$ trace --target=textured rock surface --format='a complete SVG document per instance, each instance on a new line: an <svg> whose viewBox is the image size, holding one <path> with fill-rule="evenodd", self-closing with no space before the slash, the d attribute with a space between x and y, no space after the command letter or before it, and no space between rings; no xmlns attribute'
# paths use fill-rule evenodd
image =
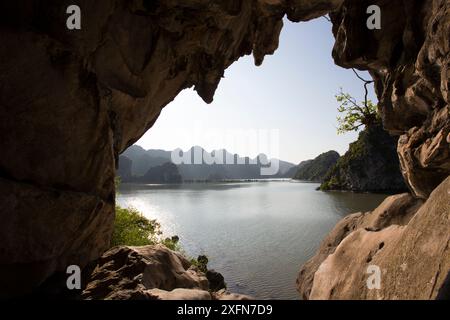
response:
<svg viewBox="0 0 450 320"><path fill-rule="evenodd" d="M210 284L205 274L201 272L180 254L170 250L160 244L155 246L135 247L116 247L108 251L98 260L97 265L90 276L87 284L82 294L82 298L90 300L97 300L101 299L116 300L130 299L143 300L198 300L227 299L231 300L240 299L249 299L249 297L236 294L232 294L222 290L218 292L210 291Z"/></svg>
<svg viewBox="0 0 450 320"><path fill-rule="evenodd" d="M23 294L34 289L55 271L64 271L68 264L85 265L107 249L114 218L114 177L119 153L139 139L154 123L162 109L184 88L193 87L205 101L210 102L226 67L244 55L253 53L257 65L276 48L284 14L292 21L308 20L334 10L331 16L337 40L333 55L339 65L370 70L375 79L385 126L391 132L401 134L399 149L404 175L416 195L425 198L450 173L449 148L448 76L449 54L449 5L447 0L406 1L302 0L188 0L184 1L104 0L19 0L0 2L0 75L1 79L0 94L0 177L0 286L2 295ZM383 30L371 32L365 28L366 9L369 4L380 4L383 10ZM82 31L66 30L66 7L77 3L82 9Z"/></svg>
<svg viewBox="0 0 450 320"><path fill-rule="evenodd" d="M172 251L161 245L156 246L134 247L116 247L108 251L99 259L95 268L82 295L86 299L113 299L122 298L128 295L131 297L150 297L153 295L147 290L154 289L158 289L166 291L172 291L178 288L208 290L208 279L201 273L192 268L190 262L179 254Z"/></svg>
<svg viewBox="0 0 450 320"><path fill-rule="evenodd" d="M215 300L253 300L253 298L249 296L239 294L231 293L224 289L221 290L217 292L213 292L212 295Z"/></svg>
<svg viewBox="0 0 450 320"><path fill-rule="evenodd" d="M394 224L399 225L406 225L412 217L423 204L422 200L416 199L409 194L403 194L389 197L376 209L372 212L364 213L356 213L348 216L341 220L327 236L323 241L316 255L305 264L300 271L297 280L297 287L300 294L303 299L308 299L310 295L313 281L315 273L324 260L330 255L334 253L339 244L350 234L359 229L375 231L381 230Z"/></svg>
<svg viewBox="0 0 450 320"><path fill-rule="evenodd" d="M328 171L321 186L321 190L344 190L358 192L372 192L392 194L409 191L401 173L400 166L396 150L397 143L397 139L391 136L383 129L381 125L376 125L361 132L357 141L350 144L349 150L338 160L336 165L332 169Z"/></svg>
<svg viewBox="0 0 450 320"><path fill-rule="evenodd" d="M338 244L328 256L322 248L323 257L313 258L323 260L315 273L309 299L434 299L443 285L450 267L450 176L431 195L412 217L409 209L397 207L399 199L386 203L372 213L362 217L354 216L347 217L354 231L341 240L343 224L338 225L333 232L337 235L334 240ZM370 264L381 268L381 285L380 289L369 290L366 282L368 278L367 269ZM393 216L386 223L380 215L380 211L387 212L387 216ZM309 273L306 267L304 274ZM389 212L393 208L397 209Z"/></svg>
<svg viewBox="0 0 450 320"><path fill-rule="evenodd" d="M331 14L336 42L333 53L336 63L342 66L369 70L376 81L377 94L380 99L380 112L385 128L391 133L401 135L398 145L398 152L403 174L414 195L425 200L440 183L442 184L415 214L406 208L399 211L411 212L405 216L414 216L408 224L394 222L390 227L364 229L358 226L378 213L380 208L366 218L359 215L350 216L341 221L323 243L321 249L301 270L297 281L299 291L304 298L321 299L365 298L374 299L404 298L427 299L436 297L439 288L448 272L450 255L448 244L450 236L449 208L450 140L449 76L450 28L450 3L445 0L411 1L401 3L389 1L370 1L382 8L383 30L372 32L360 27L362 9L367 7L368 1L345 1L339 10ZM381 290L368 291L365 282L368 263L379 265L383 271L383 285Z"/></svg>
<svg viewBox="0 0 450 320"><path fill-rule="evenodd" d="M450 3L446 0L410 1L356 1L346 0L340 9L331 15L336 42L333 52L334 59L338 65L369 70L376 81L375 85L380 102L380 109L385 128L392 133L401 135L398 149L404 176L416 196L426 198L450 173L450 127L449 90L450 40L448 36L450 32ZM382 29L378 31L371 31L361 26L365 17L360 14L371 4L378 4L382 11Z"/></svg>

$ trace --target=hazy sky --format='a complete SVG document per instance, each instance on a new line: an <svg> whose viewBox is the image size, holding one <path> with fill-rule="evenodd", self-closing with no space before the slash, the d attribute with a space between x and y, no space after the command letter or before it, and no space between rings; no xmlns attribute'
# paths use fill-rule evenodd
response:
<svg viewBox="0 0 450 320"><path fill-rule="evenodd" d="M357 135L353 133L338 136L336 132L337 103L335 97L341 87L362 101L364 92L362 82L356 78L352 71L335 66L331 55L334 39L331 32L331 24L326 20L321 18L310 22L296 24L285 21L280 41L280 46L273 56L267 56L261 67L256 67L251 56L242 58L225 71L225 78L221 81L212 104L206 105L192 89L183 91L175 100L165 108L154 126L141 139L137 144L147 149L159 149L172 150L178 148L186 150L195 145L203 146L207 151L224 148L231 152L239 153L244 156L256 156L259 151L295 163L312 158L328 150L335 150L342 154L348 149L348 144L356 139ZM249 149L236 144L236 140L223 138L230 134L235 137L241 134L243 138L238 140L253 141L244 134L254 133L263 134L269 130L279 130L279 144L275 148L273 143L267 149L261 144ZM368 78L368 74L360 73Z"/></svg>

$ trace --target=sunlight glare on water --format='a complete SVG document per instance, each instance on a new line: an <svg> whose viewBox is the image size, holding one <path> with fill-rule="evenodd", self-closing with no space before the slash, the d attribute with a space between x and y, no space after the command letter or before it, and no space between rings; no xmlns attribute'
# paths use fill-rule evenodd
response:
<svg viewBox="0 0 450 320"><path fill-rule="evenodd" d="M298 299L295 282L299 269L317 250L322 240L335 224L347 214L374 209L387 196L370 194L359 194L339 192L327 193L316 191L318 184L283 181L274 182L255 182L204 184L166 185L122 185L119 191L118 203L122 206L132 206L138 209L151 219L156 219L160 222L165 236L178 235L184 251L191 257L196 257L200 254L206 254L210 261L209 266L223 274L230 290L234 292L247 294L263 299Z"/></svg>

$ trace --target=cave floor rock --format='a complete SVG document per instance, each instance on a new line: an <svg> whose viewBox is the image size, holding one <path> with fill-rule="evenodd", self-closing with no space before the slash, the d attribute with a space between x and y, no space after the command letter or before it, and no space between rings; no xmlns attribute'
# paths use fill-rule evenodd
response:
<svg viewBox="0 0 450 320"><path fill-rule="evenodd" d="M316 255L300 270L297 282L298 289L303 298L310 299L435 299L450 269L450 176L431 194L429 199L424 202L406 194L388 197L374 212L353 214L341 220L324 241ZM369 266L379 267L381 271L381 288L369 290L367 283Z"/></svg>
<svg viewBox="0 0 450 320"><path fill-rule="evenodd" d="M97 265L92 273L82 294L82 299L91 300L212 300L250 300L248 296L230 293L223 289L216 292L210 290L210 284L205 274L192 265L184 256L161 245L134 247L121 246L110 249L98 260Z"/></svg>

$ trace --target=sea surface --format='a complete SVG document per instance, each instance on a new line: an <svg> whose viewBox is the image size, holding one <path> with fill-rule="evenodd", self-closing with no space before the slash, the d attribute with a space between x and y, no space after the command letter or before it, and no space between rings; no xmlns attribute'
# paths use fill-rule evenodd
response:
<svg viewBox="0 0 450 320"><path fill-rule="evenodd" d="M230 291L239 293L248 294L261 299L299 299L295 286L297 274L301 265L314 255L322 240L338 221L350 213L372 210L385 199L386 195L370 194L358 194L342 192L326 192L315 191L319 184L288 181L255 181L251 182L239 182L169 185L141 185L125 184L121 185L117 202L122 206L132 206L143 212L146 217L160 221L165 236L179 235L182 249L190 256L195 257L205 253L209 259L208 267L223 274Z"/></svg>

